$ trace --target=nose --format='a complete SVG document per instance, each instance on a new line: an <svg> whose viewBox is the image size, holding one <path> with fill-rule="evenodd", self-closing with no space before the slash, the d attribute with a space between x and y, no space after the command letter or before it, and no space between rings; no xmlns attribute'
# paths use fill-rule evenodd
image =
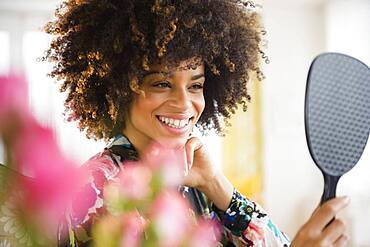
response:
<svg viewBox="0 0 370 247"><path fill-rule="evenodd" d="M174 88L170 98L169 105L173 107L175 109L179 111L183 112L187 110L191 107L191 98L186 88L176 88L175 90Z"/></svg>

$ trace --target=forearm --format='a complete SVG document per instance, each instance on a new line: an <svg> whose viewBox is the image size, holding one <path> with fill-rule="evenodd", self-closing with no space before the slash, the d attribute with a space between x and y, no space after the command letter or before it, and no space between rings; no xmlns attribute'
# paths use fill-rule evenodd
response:
<svg viewBox="0 0 370 247"><path fill-rule="evenodd" d="M208 181L207 182L200 190L213 202L215 206L221 210L226 210L229 206L233 193L233 189L234 189L233 185L231 183L222 172L218 172L214 177Z"/></svg>

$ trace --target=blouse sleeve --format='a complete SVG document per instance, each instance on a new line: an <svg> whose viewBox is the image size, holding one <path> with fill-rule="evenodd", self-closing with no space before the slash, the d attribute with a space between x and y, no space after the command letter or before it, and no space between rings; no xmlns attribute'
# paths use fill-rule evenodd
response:
<svg viewBox="0 0 370 247"><path fill-rule="evenodd" d="M97 216L104 214L105 210L103 206L103 196L104 186L118 174L119 170L118 166L116 165L117 161L106 150L100 153L99 153L87 161L81 168L88 174L89 180L81 189L81 190L73 202L70 212L66 213L65 219L60 223L58 233L58 247L67 247L80 246L78 247L90 246L92 238L90 230Z"/></svg>
<svg viewBox="0 0 370 247"><path fill-rule="evenodd" d="M270 247L281 246L289 246L290 242L286 234L280 231L267 215L260 205L247 199L234 189L233 195L227 211L222 211L213 205L212 207L224 228L226 237L230 241L236 246L266 246Z"/></svg>

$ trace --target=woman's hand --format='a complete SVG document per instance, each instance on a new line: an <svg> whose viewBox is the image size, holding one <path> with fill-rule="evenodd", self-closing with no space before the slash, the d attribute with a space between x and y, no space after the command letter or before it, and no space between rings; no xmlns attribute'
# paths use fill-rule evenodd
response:
<svg viewBox="0 0 370 247"><path fill-rule="evenodd" d="M311 217L307 222L298 232L292 242L291 247L301 247L332 246L338 247L341 246L347 246L349 238L347 229L345 224L341 219L337 218L329 224L329 223L338 213L341 210L347 206L350 200L346 197L340 197L329 200L315 210Z"/></svg>
<svg viewBox="0 0 370 247"><path fill-rule="evenodd" d="M185 166L185 182L187 186L192 187L199 189L207 187L207 181L213 180L217 173L216 169L211 162L208 154L204 147L199 138L195 137L191 137L185 145L186 162Z"/></svg>
<svg viewBox="0 0 370 247"><path fill-rule="evenodd" d="M188 167L184 180L184 185L191 187L196 188L203 192L219 209L223 210L227 209L231 200L233 192L233 186L219 169L218 169L213 165L205 148L201 142L198 137L191 137L185 145L186 158Z"/></svg>

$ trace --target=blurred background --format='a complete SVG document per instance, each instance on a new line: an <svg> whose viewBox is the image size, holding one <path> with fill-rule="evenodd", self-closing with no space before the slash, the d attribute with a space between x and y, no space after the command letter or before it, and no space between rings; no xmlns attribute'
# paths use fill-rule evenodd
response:
<svg viewBox="0 0 370 247"><path fill-rule="evenodd" d="M309 66L315 56L323 52L341 52L355 57L370 65L370 0L267 0L255 2L263 7L261 11L267 32L267 53L270 63L265 65L265 79L262 83L250 82L252 101L246 113L239 112L232 120L232 126L226 134L226 139L212 134L203 138L216 164L221 167L239 190L263 205L277 225L292 238L300 227L308 218L319 202L323 188L323 181L321 173L315 166L309 154L306 143L304 127L304 101L306 78ZM55 9L61 1L54 0L0 0L0 74L24 71L29 81L30 107L41 123L53 127L61 147L68 156L81 164L104 147L105 143L86 139L85 135L79 132L75 123L67 123L63 116L63 101L65 96L58 92L58 87L47 75L51 68L49 64L38 61L50 42L50 37L40 31L47 20L51 20ZM343 213L342 217L346 218L350 229L352 246L370 246L370 144L365 151L357 166L340 180L337 194L351 196L351 204ZM3 151L0 144L0 162L3 162Z"/></svg>

